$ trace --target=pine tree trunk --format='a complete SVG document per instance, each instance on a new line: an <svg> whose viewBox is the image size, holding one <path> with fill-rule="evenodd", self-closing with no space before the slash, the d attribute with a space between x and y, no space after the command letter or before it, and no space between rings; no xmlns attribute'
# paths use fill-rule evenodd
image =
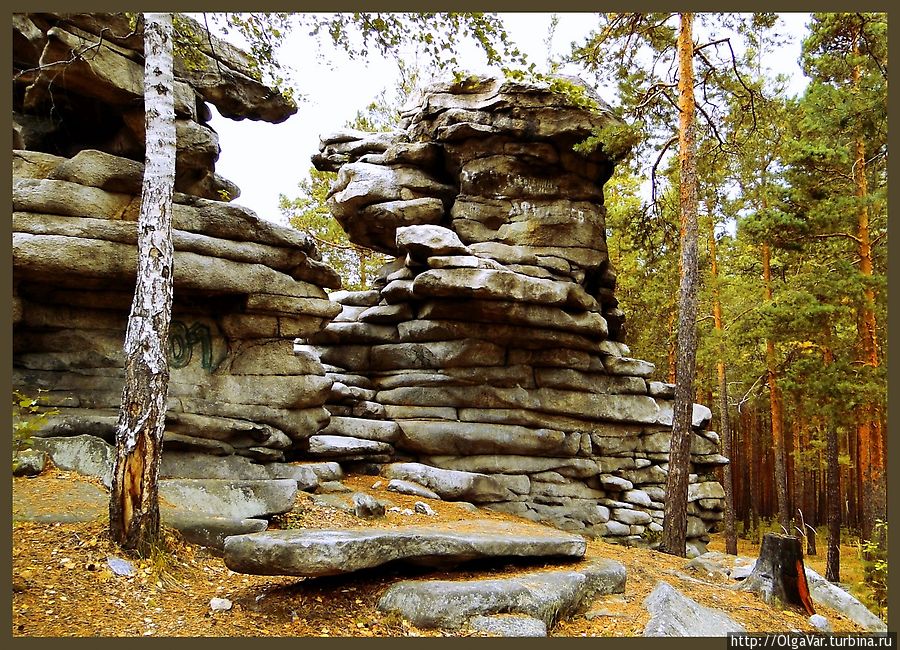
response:
<svg viewBox="0 0 900 650"><path fill-rule="evenodd" d="M848 525L858 532L859 528L858 478L859 474L856 470L856 460L858 453L856 445L857 431L855 427L849 429L844 440L845 448L841 450L842 454L848 455L851 459L845 470L845 501L842 505L842 514Z"/></svg>
<svg viewBox="0 0 900 650"><path fill-rule="evenodd" d="M758 543L760 538L759 532L760 526L760 518L763 512L762 503L762 488L765 478L763 471L763 460L760 429L758 425L758 419L754 411L748 414L748 424L751 429L751 468L752 528L754 532L752 539Z"/></svg>
<svg viewBox="0 0 900 650"><path fill-rule="evenodd" d="M797 494L798 501L800 499L803 515L803 520L806 526L807 544L807 555L814 557L817 553L817 540L818 514L816 504L816 497L814 487L816 483L818 474L817 467L811 459L803 462L799 475L801 479ZM810 449L810 433L809 428L804 421L799 425L800 433L799 445L801 449L805 451Z"/></svg>
<svg viewBox="0 0 900 650"><path fill-rule="evenodd" d="M666 381L671 384L675 384L677 377L676 367L677 335L675 325L676 321L677 309L675 305L673 305L668 317L667 327L670 341L667 352L667 372ZM682 265L679 262L679 267Z"/></svg>
<svg viewBox="0 0 900 650"><path fill-rule="evenodd" d="M838 452L838 433L834 423L828 423L825 430L826 444L826 493L828 528L828 544L826 558L826 579L835 583L840 581L840 556L841 512L840 472ZM833 353L829 346L824 349L824 362L827 368L833 361Z"/></svg>
<svg viewBox="0 0 900 650"><path fill-rule="evenodd" d="M116 462L110 498L110 534L120 546L146 554L159 536L159 516L157 479L165 421L169 371L167 353L172 300L173 254L171 226L176 144L173 93L172 15L149 13L144 15L146 155L138 229L138 257L137 280L125 338L125 379L116 433Z"/></svg>
<svg viewBox="0 0 900 650"><path fill-rule="evenodd" d="M679 110L680 203L684 236L681 243L682 272L679 300L677 375L674 405L674 419L667 480L662 547L665 552L682 557L686 555L687 495L689 474L696 350L696 328L698 269L697 178L696 174L695 109L693 89L693 49L692 30L693 14L685 13L681 15L681 27L678 39L679 77Z"/></svg>
<svg viewBox="0 0 900 650"><path fill-rule="evenodd" d="M709 241L710 271L712 291L714 327L719 337L718 356L716 363L717 373L720 417L720 434L722 441L723 455L730 461L723 469L723 487L725 495L724 522L724 530L727 554L737 555L737 542L735 522L733 467L734 449L729 419L726 369L724 357L724 334L721 305L719 294L715 231L715 221L710 219Z"/></svg>
<svg viewBox="0 0 900 650"><path fill-rule="evenodd" d="M772 449L775 472L775 482L778 513L778 522L786 531L790 532L790 510L789 510L783 426L783 409L782 400L778 384L774 342L771 338L766 337L766 353L767 373L770 397L772 441L773 445ZM763 244L762 256L765 293L766 302L771 302L773 297L771 277L771 252L768 244Z"/></svg>
<svg viewBox="0 0 900 650"><path fill-rule="evenodd" d="M874 402L868 400L857 408L858 448L860 452L859 463L862 507L861 534L864 539L871 539L876 519L886 519L886 492L883 440L880 415ZM857 238L860 261L860 274L867 280L873 276L873 269L869 223L867 172L864 140L858 136L855 141L855 159L853 167L858 216ZM862 365L874 370L879 366L876 317L874 312L875 294L871 284L867 282L858 322L858 338ZM853 67L852 83L854 94L859 91L861 76L860 64ZM852 48L854 56L859 56L859 35L857 31L853 36Z"/></svg>

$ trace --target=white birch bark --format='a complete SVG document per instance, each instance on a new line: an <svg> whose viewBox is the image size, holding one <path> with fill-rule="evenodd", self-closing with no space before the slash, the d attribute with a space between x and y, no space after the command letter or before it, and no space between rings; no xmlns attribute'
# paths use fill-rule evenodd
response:
<svg viewBox="0 0 900 650"><path fill-rule="evenodd" d="M138 229L138 265L136 286L125 338L125 380L116 432L117 454L110 501L110 530L113 537L123 547L146 551L158 535L159 523L157 480L164 428L169 374L167 354L173 290L172 204L175 173L176 141L173 88L173 30L171 13L148 13L144 15L145 53L144 91L146 135L146 155Z"/></svg>

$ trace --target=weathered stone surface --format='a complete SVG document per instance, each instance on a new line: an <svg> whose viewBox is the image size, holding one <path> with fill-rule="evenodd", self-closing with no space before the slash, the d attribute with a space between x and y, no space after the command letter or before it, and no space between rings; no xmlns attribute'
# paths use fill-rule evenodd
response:
<svg viewBox="0 0 900 650"><path fill-rule="evenodd" d="M530 349L556 345L588 351L595 350L596 342L590 338L575 333L514 325L491 324L490 329L492 342L505 346ZM486 328L484 324L476 322L472 323L459 320L430 320L416 319L397 324L397 328L401 341L437 341L484 338Z"/></svg>
<svg viewBox="0 0 900 650"><path fill-rule="evenodd" d="M115 450L113 446L99 438L89 435L79 435L70 437L50 437L33 439L33 445L34 449L45 452L57 467L97 477L109 488L112 482L112 475L115 458Z"/></svg>
<svg viewBox="0 0 900 650"><path fill-rule="evenodd" d="M671 431L661 431L656 433L647 434L642 437L642 442L641 447L646 452L668 454L670 449ZM692 434L691 443L691 454L710 454L715 452L719 447L703 436Z"/></svg>
<svg viewBox="0 0 900 650"><path fill-rule="evenodd" d="M626 375L638 377L648 377L654 372L655 368L654 364L641 360L624 357L612 356L608 356L603 359L603 365L606 372L613 375Z"/></svg>
<svg viewBox="0 0 900 650"><path fill-rule="evenodd" d="M297 489L296 481L288 479L249 480L213 479L161 479L158 484L161 503L180 510L211 513L231 519L257 518L287 512L292 509Z"/></svg>
<svg viewBox="0 0 900 650"><path fill-rule="evenodd" d="M618 509L612 509L610 517L615 520L628 525L643 525L648 524L652 521L652 517L647 513L640 510Z"/></svg>
<svg viewBox="0 0 900 650"><path fill-rule="evenodd" d="M342 305L371 307L377 305L379 300L379 292L376 290L352 291L342 291L331 292L330 299Z"/></svg>
<svg viewBox="0 0 900 650"><path fill-rule="evenodd" d="M161 508L161 518L164 523L178 530L186 541L222 552L225 538L231 535L237 535L265 531L269 525L265 519L249 518L230 518L207 513L175 508Z"/></svg>
<svg viewBox="0 0 900 650"><path fill-rule="evenodd" d="M437 493L416 482L399 479L391 479L387 486L387 490L418 497L440 500L442 498Z"/></svg>
<svg viewBox="0 0 900 650"><path fill-rule="evenodd" d="M46 177L55 180L62 180L102 189L111 192L118 192L136 194L140 192L143 174L143 165L139 162L116 156L97 150L87 149L79 152L72 158L62 160Z"/></svg>
<svg viewBox="0 0 900 650"><path fill-rule="evenodd" d="M725 495L724 490L720 483L711 481L689 484L688 489L688 501L690 502L702 499L724 499Z"/></svg>
<svg viewBox="0 0 900 650"><path fill-rule="evenodd" d="M504 500L508 493L508 489L493 477L480 473L443 469L419 463L395 463L385 467L382 473L387 478L394 478L416 482L432 490L445 500L463 500L477 503Z"/></svg>
<svg viewBox="0 0 900 650"><path fill-rule="evenodd" d="M364 518L375 518L384 516L385 512L385 506L373 497L363 492L356 492L351 497L354 508L354 513L357 517Z"/></svg>
<svg viewBox="0 0 900 650"><path fill-rule="evenodd" d="M585 417L618 422L656 423L659 410L653 398L639 395L604 395L547 389L526 390L483 387L450 387L440 389L424 387L399 388L378 392L378 398L382 403L424 406L444 406L507 409L524 409L557 414Z"/></svg>
<svg viewBox="0 0 900 650"><path fill-rule="evenodd" d="M377 345L372 347L369 365L372 370L447 368L471 366L489 366L502 365L506 352L500 347L487 341L471 340L459 340L457 341L442 341L427 343L403 343L388 345Z"/></svg>
<svg viewBox="0 0 900 650"><path fill-rule="evenodd" d="M708 407L698 404L694 404L692 414L692 426L697 428L702 427L709 423L712 417L712 413ZM673 402L668 400L659 400L659 413L657 422L664 426L671 427L673 422Z"/></svg>
<svg viewBox="0 0 900 650"><path fill-rule="evenodd" d="M413 259L424 260L432 256L457 255L469 255L469 249L460 241L458 236L451 230L440 226L426 225L400 226L396 232L396 245L398 250L407 252Z"/></svg>
<svg viewBox="0 0 900 650"><path fill-rule="evenodd" d="M393 449L388 443L372 440L333 435L314 435L309 438L309 448L307 453L312 457L321 458L342 458L348 456L392 454Z"/></svg>
<svg viewBox="0 0 900 650"><path fill-rule="evenodd" d="M497 271L489 269L474 269L458 268L426 271L416 277L413 284L413 291L416 296L426 297L477 298L491 300L513 300L528 303L570 307L589 311L597 309L596 301L584 292L580 286L575 284L529 277L525 275L508 271Z"/></svg>
<svg viewBox="0 0 900 650"><path fill-rule="evenodd" d="M574 456L578 450L578 437L557 431L542 429L529 429L517 426L479 423L405 420L399 423L402 434L396 442L398 448L430 455L441 454L451 455L460 453L473 454L487 454L491 453L557 456Z"/></svg>
<svg viewBox="0 0 900 650"><path fill-rule="evenodd" d="M340 417L332 416L328 426L323 429L319 435L342 436L388 443L394 443L400 438L401 430L396 422L382 420L372 420L349 417Z"/></svg>
<svg viewBox="0 0 900 650"><path fill-rule="evenodd" d="M395 235L397 227L412 225L405 219L410 213L382 211L373 215L377 219L365 220L356 220L357 212L374 204L429 198L446 199L456 193L453 187L439 182L425 172L414 167L386 167L356 161L342 166L334 183L331 188L328 203L331 212L346 230L352 242L390 254L397 254ZM434 219L435 214L426 210L429 219Z"/></svg>
<svg viewBox="0 0 900 650"><path fill-rule="evenodd" d="M530 616L520 615L499 615L476 616L469 620L469 627L473 630L486 633L492 636L505 637L547 637L547 625L539 619Z"/></svg>
<svg viewBox="0 0 900 650"><path fill-rule="evenodd" d="M311 343L318 344L343 342L349 344L378 344L395 342L399 340L397 328L391 325L382 325L360 322L339 322L329 324L325 329L309 339Z"/></svg>
<svg viewBox="0 0 900 650"><path fill-rule="evenodd" d="M133 276L136 271L136 249L129 245L97 239L87 239L54 235L33 235L26 233L13 233L13 261L18 273L43 274L48 278L62 278L75 276L124 281ZM178 251L175 255L175 286L188 289L247 294L274 292L287 297L326 299L324 291L314 285L298 281L282 273L260 264L244 264L224 259Z"/></svg>
<svg viewBox="0 0 900 650"><path fill-rule="evenodd" d="M13 317L16 322L14 370L24 381L23 390L45 386L49 405L61 406L60 414L44 428L43 435L93 433L110 441L123 378L121 345L133 287L144 141L142 39L115 36L129 30L123 14L41 14L34 23L25 13L13 26L29 33L23 37L35 73L13 82L18 88L13 108L19 144L39 151L21 151L13 158L15 256ZM341 286L338 275L323 263L310 235L263 220L248 209L227 202L240 190L214 172L219 150L218 135L207 125L212 115L202 97L212 99L226 116L281 121L297 108L249 76L254 74L252 61L233 46L213 39L200 38L199 66L187 71L178 61L173 89L177 146L173 230L177 275L170 350L171 375L164 457L177 448L217 453L224 468L236 469L237 455L270 464L292 447L303 449L309 436L326 424L329 414L323 407L331 384L317 358L292 354L292 337L313 335L341 310L323 290ZM313 487L317 477L310 470L282 469L296 486ZM199 478L236 476L196 462L185 472ZM243 463L240 474L258 480L271 478L271 471L260 473L254 463ZM72 47L90 46L92 56L70 63ZM66 62L65 81L53 79L53 61ZM203 66L217 74L201 79ZM53 110L52 122L39 118ZM43 152L64 152L67 158Z"/></svg>
<svg viewBox="0 0 900 650"><path fill-rule="evenodd" d="M621 500L638 506L651 507L652 501L648 493L642 490L627 490L620 495Z"/></svg>
<svg viewBox="0 0 900 650"><path fill-rule="evenodd" d="M654 397L659 397L667 399L674 399L675 389L675 385L656 381L648 381L648 393Z"/></svg>
<svg viewBox="0 0 900 650"><path fill-rule="evenodd" d="M469 617L508 613L526 615L540 620L549 628L560 618L575 612L596 595L623 592L625 573L621 564L611 561L600 561L579 570L534 572L510 579L463 581L405 581L392 585L379 600L378 607L381 611L398 613L418 627L426 628L441 627L456 628L464 624Z"/></svg>
<svg viewBox="0 0 900 650"><path fill-rule="evenodd" d="M571 369L551 368L539 368L534 370L537 386L603 394L646 394L646 384L641 378L632 376L619 377L596 373L586 373Z"/></svg>
<svg viewBox="0 0 900 650"><path fill-rule="evenodd" d="M291 340L283 339L253 339L238 346L233 355L229 360L230 364L229 370L232 374L243 375L274 375L278 374L291 375L312 375L323 376L325 372L317 357L308 353L297 353Z"/></svg>
<svg viewBox="0 0 900 650"><path fill-rule="evenodd" d="M682 594L667 583L661 581L643 604L652 616L644 628L643 637L667 637L680 636L695 637L726 636L730 633L743 633L747 630L723 612L702 606Z"/></svg>
<svg viewBox="0 0 900 650"><path fill-rule="evenodd" d="M358 319L362 322L370 323L389 324L393 324L412 319L414 315L413 311L409 304L386 305L378 305L371 307L367 307L358 315Z"/></svg>
<svg viewBox="0 0 900 650"><path fill-rule="evenodd" d="M13 476L35 476L43 472L47 464L48 456L45 452L33 449L24 449L14 454L13 461Z"/></svg>
<svg viewBox="0 0 900 650"><path fill-rule="evenodd" d="M437 419L456 421L460 420L457 409L450 407L424 407L393 405L388 405L384 407L387 418L394 420L421 419L428 419L432 420Z"/></svg>
<svg viewBox="0 0 900 650"><path fill-rule="evenodd" d="M555 307L503 300L452 300L444 299L427 301L419 308L418 317L424 319L459 319L487 323L526 325L535 327L574 332L585 336L602 337L607 333L606 322L600 314L593 312L578 312L572 313L559 307Z"/></svg>
<svg viewBox="0 0 900 650"><path fill-rule="evenodd" d="M472 532L455 530L441 525L397 527L385 530L376 528L331 530L305 529L280 530L228 537L225 541L225 564L234 571L260 575L322 576L342 574L378 566L395 561L427 566L446 567L481 558L549 558L554 557L581 558L585 551L585 542L580 536L491 520L470 521Z"/></svg>
<svg viewBox="0 0 900 650"><path fill-rule="evenodd" d="M551 458L492 454L490 455L454 456L431 456L423 458L430 464L447 469L472 472L521 474L554 470L563 475L585 478L596 474L599 470L599 466L595 460L583 458Z"/></svg>
<svg viewBox="0 0 900 650"><path fill-rule="evenodd" d="M888 631L888 626L857 599L841 588L828 581L809 567L805 567L806 576L810 591L810 595L814 603L829 607L839 612L869 632L882 633Z"/></svg>

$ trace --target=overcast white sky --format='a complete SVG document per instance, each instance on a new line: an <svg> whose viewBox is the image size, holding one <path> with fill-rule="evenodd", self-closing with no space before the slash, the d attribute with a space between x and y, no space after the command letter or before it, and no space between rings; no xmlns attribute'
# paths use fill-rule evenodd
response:
<svg viewBox="0 0 900 650"><path fill-rule="evenodd" d="M396 62L374 55L366 61L351 61L340 52L327 52L330 63L320 60L314 40L297 36L290 39L280 54L280 61L294 68L296 80L306 100L300 103L298 113L280 124L223 119L214 111L212 126L219 134L222 152L216 166L216 171L241 187L241 195L235 202L253 209L260 217L274 221L282 221L277 205L279 193L295 196L297 183L306 176L310 167L310 158L318 149L318 135L339 129L383 89L393 87L397 76ZM502 15L510 38L543 70L547 61L546 39L551 19L550 13L516 13ZM768 64L773 70L794 75L797 83L802 85L802 76L797 65L800 52L800 41L808 14L784 14L785 30L794 35L793 42L778 52L770 53ZM552 44L554 57L569 52L571 41L581 41L598 22L592 14L561 13ZM463 66L474 72L486 71L482 55L473 48L461 58ZM577 74L577 68L564 71Z"/></svg>

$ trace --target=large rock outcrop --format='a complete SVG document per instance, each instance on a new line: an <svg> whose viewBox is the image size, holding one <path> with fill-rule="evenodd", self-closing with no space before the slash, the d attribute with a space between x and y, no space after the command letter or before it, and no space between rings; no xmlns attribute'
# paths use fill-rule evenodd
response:
<svg viewBox="0 0 900 650"><path fill-rule="evenodd" d="M134 35L125 14L40 14L17 14L13 19L13 321L13 385L60 411L40 433L46 436L89 434L112 440L122 390L124 334L135 282L137 227L143 166L143 83L142 38ZM210 101L225 116L281 122L297 110L273 90L253 80L248 57L219 40L202 38L201 68L177 60L175 85L177 136L176 192L173 218L174 262L174 301L170 340L171 375L164 450L201 453L219 456L240 455L256 461L279 461L308 446L308 438L330 421L323 406L333 385L315 354L293 354L293 338L314 335L341 310L324 291L341 287L338 275L321 261L313 239L305 234L264 221L248 209L219 199L237 196L237 187L214 174L219 140L208 124Z"/></svg>
<svg viewBox="0 0 900 650"><path fill-rule="evenodd" d="M339 132L324 137L313 161L319 169L338 172L327 203L353 242L397 256L383 268L371 291L331 293L343 311L323 330L297 349L315 349L334 383L327 408L333 416L327 430L334 459L381 464L387 477L417 482L452 499L434 472L456 471L455 484L478 483L482 489L466 493L465 499L581 533L644 543L661 530L674 386L650 380L653 364L630 357L624 338L624 316L614 295L616 274L607 257L603 187L615 164L601 149L587 155L574 152L572 146L615 117L597 96L592 111L546 85L490 79L471 79L430 88L419 105L404 113L404 129L388 133ZM711 415L706 407L695 405L688 537L702 540L721 515L723 493L711 471L726 460L718 454L718 437L705 429ZM378 447L351 446L342 458L335 437L378 441Z"/></svg>

